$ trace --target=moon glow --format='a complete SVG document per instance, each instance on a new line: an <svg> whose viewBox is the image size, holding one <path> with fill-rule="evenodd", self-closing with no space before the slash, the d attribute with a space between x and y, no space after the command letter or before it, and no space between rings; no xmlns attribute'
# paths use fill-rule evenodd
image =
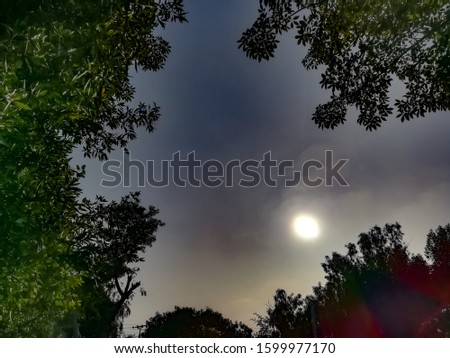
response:
<svg viewBox="0 0 450 358"><path fill-rule="evenodd" d="M318 222L314 217L307 215L299 215L294 219L293 224L293 229L296 235L305 240L313 240L317 239L320 233L320 228Z"/></svg>

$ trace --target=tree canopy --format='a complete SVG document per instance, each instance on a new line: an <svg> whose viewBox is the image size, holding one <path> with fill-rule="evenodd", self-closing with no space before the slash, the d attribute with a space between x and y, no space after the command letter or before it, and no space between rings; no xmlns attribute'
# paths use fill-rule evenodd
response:
<svg viewBox="0 0 450 358"><path fill-rule="evenodd" d="M71 261L77 270L84 278L81 292L80 333L82 337L114 337L118 335L122 321L130 312L129 303L139 287L141 295L145 295L146 291L136 279L137 274L140 270L137 264L144 261L143 253L156 241L155 232L164 224L154 216L159 212L152 206L146 208L141 206L139 193L132 193L122 198L120 202L113 201L108 203L103 197L99 197L93 202L87 199L83 201L83 211L79 216L76 224L78 229L71 246Z"/></svg>
<svg viewBox="0 0 450 358"><path fill-rule="evenodd" d="M427 261L420 255L410 253L404 240L400 225L396 223L380 227L376 226L367 232L360 235L357 244L346 244L347 251L345 255L334 252L331 256L327 256L322 266L325 272L325 283L313 288L313 294L302 299L300 295L287 295L284 290L277 290L274 299L274 305L268 307L266 315L257 315L256 322L260 329L257 335L265 337L312 337L316 336L331 337L450 337L450 287L448 282L450 233L450 224L429 233L425 250Z"/></svg>
<svg viewBox="0 0 450 358"><path fill-rule="evenodd" d="M400 225L394 224L381 228L376 226L367 233L361 234L357 245L347 244L347 255L333 253L322 265L325 272L326 285L316 288L316 293L319 313L318 317L320 330L324 336L355 336L408 337L420 336L421 325L438 307L438 303L430 293L429 282L429 269L426 262L421 256L411 254L404 243Z"/></svg>
<svg viewBox="0 0 450 358"><path fill-rule="evenodd" d="M261 61L273 57L281 34L293 30L298 44L307 47L309 51L301 63L308 69L324 69L320 83L323 88L332 91L329 102L317 106L312 118L319 128L333 128L345 122L348 106L355 106L359 113L357 122L370 131L377 129L393 111L389 94L394 80L400 80L406 91L403 97L395 100L397 115L402 122L432 112L450 109L450 55L449 42L450 6L448 0L414 1L380 0L355 1L335 0L330 1L274 0L260 0L257 20L245 31L239 41L239 47L251 58Z"/></svg>
<svg viewBox="0 0 450 358"><path fill-rule="evenodd" d="M155 105L138 104L135 108L128 106L134 95L134 89L130 84L128 71L131 65L144 70L157 70L162 67L170 49L166 40L152 34L155 29L173 21L186 21L181 1L125 1L21 0L17 2L3 2L0 17L0 65L1 69L0 156L0 232L2 243L0 250L1 272L0 279L0 336L12 337L27 336L53 336L57 334L56 323L81 304L77 292L84 279L67 259L76 229L75 224L80 208L78 181L84 176L84 168L70 166L71 154L76 146L82 146L85 156L106 159L112 149L126 146L136 135L136 128L142 126L151 132L159 115L159 108Z"/></svg>
<svg viewBox="0 0 450 358"><path fill-rule="evenodd" d="M250 338L252 334L252 330L247 326L240 322L235 322L223 317L221 313L214 311L210 308L199 310L188 307L181 307L175 306L174 310L163 314L158 313L147 321L142 337L151 338Z"/></svg>
<svg viewBox="0 0 450 358"><path fill-rule="evenodd" d="M274 298L274 304L268 307L266 315L256 315L255 322L260 329L257 333L257 337L266 338L308 337L313 335L312 328L310 324L312 318L309 309L309 305L306 299L305 301L300 294L295 295L293 294L288 295L284 289L277 289Z"/></svg>

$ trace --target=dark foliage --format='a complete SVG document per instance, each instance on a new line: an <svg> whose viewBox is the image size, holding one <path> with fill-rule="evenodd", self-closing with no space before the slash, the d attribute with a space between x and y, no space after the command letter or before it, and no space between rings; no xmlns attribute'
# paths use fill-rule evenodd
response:
<svg viewBox="0 0 450 358"><path fill-rule="evenodd" d="M288 294L282 289L278 289L274 296L274 304L268 307L266 316L256 315L255 321L259 329L256 337L265 338L309 337L314 335L311 323L311 303L306 300L302 299L301 295Z"/></svg>
<svg viewBox="0 0 450 358"><path fill-rule="evenodd" d="M322 266L325 272L325 284L313 287L313 294L302 300L300 296L288 295L281 289L276 292L274 305L269 307L265 316L258 316L256 321L260 329L258 336L282 337L450 337L450 294L449 273L450 225L431 231L428 237L425 253L429 263L420 255L411 254L403 240L400 224L386 224L383 228L376 226L367 233L361 234L356 245L352 243L346 245L348 252L344 255L334 252L331 256L327 256Z"/></svg>
<svg viewBox="0 0 450 358"><path fill-rule="evenodd" d="M123 318L129 315L129 305L138 287L144 296L146 292L141 286L141 282L135 280L139 270L136 264L144 261L143 254L156 241L155 232L164 224L154 216L159 212L154 207L144 208L140 203L139 193L133 193L122 198L120 202L113 201L108 203L100 196L94 202L83 200L84 211L78 216L77 225L79 231L74 240L71 252L71 261L77 269L85 278L80 296L82 300L80 315L80 334L84 337L114 337L118 335Z"/></svg>
<svg viewBox="0 0 450 358"><path fill-rule="evenodd" d="M120 316L136 285L132 271L124 274L124 261L118 260L117 280L122 272L124 281L120 291L116 281L111 281L108 264L92 263L99 271L86 276L89 269L77 267L67 257L73 258L74 238L78 229L74 224L80 209L78 182L85 175L84 168L72 167L71 155L75 147L82 147L86 156L106 159L111 150L118 147L126 149L127 143L136 137L136 129L141 126L152 132L159 115L159 108L153 104L130 105L135 93L129 79L129 68L134 65L136 69L155 70L161 69L170 50L168 42L154 34L154 30L173 21L185 21L185 14L181 0L90 0L20 0L0 2L1 105L0 146L0 233L1 237L0 258L2 269L0 277L0 337L45 337L56 336L60 333L58 322L64 321L68 314L77 310L84 298L77 296L82 285L102 288L116 304L123 301L110 316ZM127 256L128 262L134 262L134 256ZM115 244L104 242L117 251ZM121 242L119 246L134 244ZM103 298L104 292L99 292L98 296ZM116 292L109 291L114 285Z"/></svg>
<svg viewBox="0 0 450 358"><path fill-rule="evenodd" d="M260 0L257 21L242 34L239 45L248 56L259 61L273 57L281 34L292 30L296 32L297 44L308 47L308 52L302 63L308 69L325 68L320 85L332 92L330 102L318 106L312 118L319 128L334 128L346 121L346 106L355 106L359 111L358 123L371 131L377 129L393 111L389 96L392 80L397 77L406 87L406 94L400 99L396 99L395 106L402 122L432 112L450 109L450 57L449 42L450 6L446 0L400 2L394 0L360 1L334 0L330 1L274 0Z"/></svg>
<svg viewBox="0 0 450 358"><path fill-rule="evenodd" d="M200 310L188 307L178 307L177 305L173 311L162 314L158 313L147 321L145 330L142 337L153 338L249 338L252 334L252 330L244 324L240 322L234 322L224 317L219 313L209 308Z"/></svg>

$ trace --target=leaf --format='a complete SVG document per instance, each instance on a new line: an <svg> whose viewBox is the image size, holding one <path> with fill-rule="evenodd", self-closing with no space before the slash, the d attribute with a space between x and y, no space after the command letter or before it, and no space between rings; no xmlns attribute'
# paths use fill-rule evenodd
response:
<svg viewBox="0 0 450 358"><path fill-rule="evenodd" d="M20 218L15 221L17 225L18 224L19 226L23 226L23 225L25 221L25 220L24 218Z"/></svg>
<svg viewBox="0 0 450 358"><path fill-rule="evenodd" d="M12 104L21 109L27 110L31 110L31 108L26 104L21 102L13 101Z"/></svg>

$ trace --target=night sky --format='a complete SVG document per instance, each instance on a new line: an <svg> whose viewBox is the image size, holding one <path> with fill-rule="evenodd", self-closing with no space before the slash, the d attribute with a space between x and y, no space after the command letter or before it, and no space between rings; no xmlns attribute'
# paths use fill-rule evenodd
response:
<svg viewBox="0 0 450 358"><path fill-rule="evenodd" d="M450 222L450 154L448 113L437 113L402 124L393 114L377 132L368 132L356 123L356 112L350 109L347 122L334 130L319 130L311 120L315 106L327 101L330 94L319 87L320 71L307 71L300 65L306 49L296 45L293 32L284 36L274 59L261 63L246 58L236 44L242 32L252 24L257 15L258 1L226 0L186 0L189 24L169 24L161 34L173 47L164 70L155 73L131 72L136 90L136 100L161 105L162 116L154 133L139 132L138 139L130 145L131 159L154 160L157 169L161 160L169 160L178 150L184 159L193 150L198 160L216 159L225 164L231 160L262 160L263 154L271 150L273 160L294 160L299 165L310 159L324 161L326 150L333 150L335 160L350 160L340 172L348 182L349 187L331 186L307 187L301 184L295 187L268 187L262 184L254 188L227 187L201 188L169 186L164 188L138 187L137 176L131 176L131 187L104 188L99 185L104 176L99 161L88 161L88 175L82 183L84 194L89 197L100 195L117 200L130 191L141 191L144 206L155 205L160 211L159 218L167 224L157 232L157 240L147 254L138 277L149 294L145 297L135 297L132 306L132 316L126 321L127 325L142 324L156 312L172 310L175 305L200 308L211 307L229 318L250 324L254 312L262 314L277 288L304 295L311 293L311 287L324 279L320 263L334 251L345 252L344 244L357 241L358 235L376 225L400 222L411 252L422 252L428 231ZM322 232L317 240L307 242L297 238L292 229L292 220L299 212L316 216ZM395 98L402 96L402 87L396 83L390 95ZM122 151L115 151L110 158L122 160Z"/></svg>

